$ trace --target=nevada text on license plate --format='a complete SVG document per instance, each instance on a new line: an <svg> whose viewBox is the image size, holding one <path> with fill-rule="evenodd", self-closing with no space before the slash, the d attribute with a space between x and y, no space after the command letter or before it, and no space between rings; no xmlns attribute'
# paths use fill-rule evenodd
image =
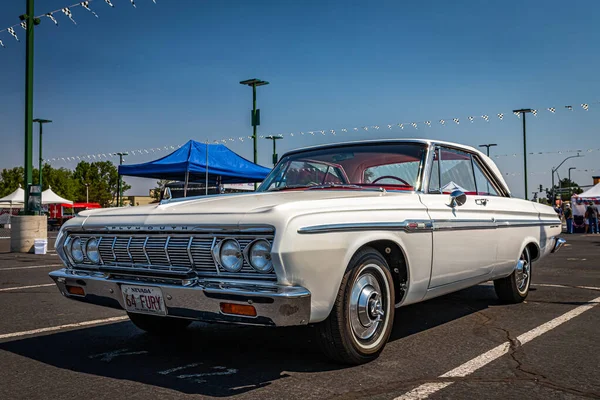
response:
<svg viewBox="0 0 600 400"><path fill-rule="evenodd" d="M166 311L161 288L155 287L144 286L122 285L121 287L125 307L127 311L133 312L148 313L162 315L166 315Z"/></svg>

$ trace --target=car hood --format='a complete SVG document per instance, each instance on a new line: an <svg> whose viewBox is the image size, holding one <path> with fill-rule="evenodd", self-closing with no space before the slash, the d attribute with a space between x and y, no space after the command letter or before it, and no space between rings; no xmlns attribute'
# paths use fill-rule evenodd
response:
<svg viewBox="0 0 600 400"><path fill-rule="evenodd" d="M396 196L413 192L387 192L368 190L310 190L308 191L289 191L205 196L187 199L179 199L160 204L144 206L98 209L81 212L75 220L86 226L120 226L129 225L168 224L187 225L191 224L206 225L240 224L244 219L250 219L255 222L264 219L260 217L276 210L287 215L330 209L332 210L353 208L366 209L371 205L370 199L385 196ZM77 222L73 221L69 225Z"/></svg>

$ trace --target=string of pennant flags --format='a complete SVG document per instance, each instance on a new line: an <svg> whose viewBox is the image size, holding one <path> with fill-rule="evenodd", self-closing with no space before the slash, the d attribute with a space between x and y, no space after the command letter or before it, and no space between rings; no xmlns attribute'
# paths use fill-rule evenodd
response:
<svg viewBox="0 0 600 400"><path fill-rule="evenodd" d="M364 132L384 130L392 130L417 129L421 126L432 127L433 121L423 121L421 122L414 122L361 126L345 128L284 133L259 135L260 140L270 136L276 136L292 138L296 138L306 136L336 136L350 132ZM48 163L57 162L68 162L80 160L89 160L108 159L116 156L116 152L101 153L49 158L43 161ZM138 156L142 155L176 150L179 146L168 145L168 146L139 149L132 150L128 152L130 156ZM528 152L528 155L542 155L576 153L585 153L600 152L600 148L589 148L587 149L572 149L556 151L536 152ZM230 144L233 142L243 142L246 140L250 140L254 137L250 135L248 136L241 136L224 138L216 140L202 140L207 143ZM472 124L477 120L482 120L486 123L490 123L491 117L485 114L480 116L469 116L462 119ZM438 123L443 126L447 123L458 125L462 122L461 118L450 118L446 119L439 119ZM508 154L493 154L491 158L512 157L522 156L521 152ZM555 107L548 107L543 110L550 114L555 114L560 110ZM586 112L591 108L589 103L581 103L579 109ZM569 105L563 107L568 112L573 112L577 107ZM501 121L505 120L505 113L497 113L496 118ZM531 110L532 114L536 116L543 111ZM514 113L517 118L520 118L520 113ZM600 104L600 102L595 102L594 104Z"/></svg>
<svg viewBox="0 0 600 400"><path fill-rule="evenodd" d="M47 18L57 26L59 25L59 21L54 14L64 14L73 24L78 25L73 16L72 9L80 7L91 13L97 18L99 18L98 14L90 8L90 3L95 2L99 2L104 3L113 8L115 7L113 3L116 0L89 0L76 3L69 6L58 9L36 16L36 18ZM2 33L5 32L12 36L17 42L21 42L15 29L16 28L21 27L25 30L27 29L27 25L26 21L22 21L22 22L0 30L0 47L5 48L6 46L2 39ZM137 8L135 0L126 0L135 8ZM156 4L156 0L150 0L155 4Z"/></svg>

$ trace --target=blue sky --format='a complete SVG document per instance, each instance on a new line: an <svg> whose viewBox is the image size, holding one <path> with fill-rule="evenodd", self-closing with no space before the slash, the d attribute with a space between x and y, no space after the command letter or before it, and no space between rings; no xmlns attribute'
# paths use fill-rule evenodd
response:
<svg viewBox="0 0 600 400"><path fill-rule="evenodd" d="M571 176L582 185L591 184L591 175L599 175L600 67L599 1L439 1L417 2L383 1L248 1L136 0L137 9L127 0L113 0L114 9L99 0L90 3L98 18L79 6L72 11L77 27L58 11L58 28L46 17L36 29L35 88L35 117L55 120L45 128L44 159L179 145L190 139L211 140L250 135L251 90L238 81L256 77L272 83L259 89L258 99L262 122L258 134L285 133L287 138L278 142L279 152L299 147L336 141L400 137L427 137L469 144L498 143L492 154L522 154L521 122L510 111L517 108L538 108L538 117L528 116L528 152L553 152L582 148L586 157L567 161L558 172L565 177L569 166L576 166ZM19 44L4 31L0 36L6 47L0 51L0 169L23 164L23 127L25 31L18 26ZM540 184L550 186L550 170L569 153L529 156L530 192ZM523 196L522 158L512 156L495 158L515 195ZM25 0L0 3L0 29L18 22L18 15L25 13ZM36 0L36 15L70 5L74 0ZM251 140L227 142L232 149L248 159L252 157ZM270 166L271 142L260 140L259 163ZM129 180L135 184L130 194L144 194L154 181ZM150 161L152 153L127 157L127 163ZM468 116L490 115L488 124L479 117L471 124ZM74 167L77 162L53 162L54 166ZM415 130L409 123L432 120L431 128L420 122ZM352 127L377 126L382 128L354 131ZM324 135L298 133L325 129ZM579 104L590 104L587 113ZM495 114L506 114L501 122ZM403 131L395 124L406 123ZM545 110L555 106L556 114Z"/></svg>

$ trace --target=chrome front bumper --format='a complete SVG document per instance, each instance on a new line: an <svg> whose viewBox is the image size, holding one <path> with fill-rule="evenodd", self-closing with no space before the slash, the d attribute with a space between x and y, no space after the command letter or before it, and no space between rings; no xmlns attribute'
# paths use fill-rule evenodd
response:
<svg viewBox="0 0 600 400"><path fill-rule="evenodd" d="M161 288L168 316L211 322L220 322L238 324L270 326L308 325L310 317L310 304L311 294L307 289L297 286L284 286L267 283L249 283L237 281L225 281L202 279L190 282L186 286L161 282L141 282L132 277L131 279L124 277L115 278L108 274L97 272L67 269L60 269L49 274L65 297L75 300L118 309L125 309L121 288L122 284L157 287ZM257 316L251 317L221 313L221 303L249 304L255 307ZM74 286L83 288L84 296L70 294L65 286Z"/></svg>

